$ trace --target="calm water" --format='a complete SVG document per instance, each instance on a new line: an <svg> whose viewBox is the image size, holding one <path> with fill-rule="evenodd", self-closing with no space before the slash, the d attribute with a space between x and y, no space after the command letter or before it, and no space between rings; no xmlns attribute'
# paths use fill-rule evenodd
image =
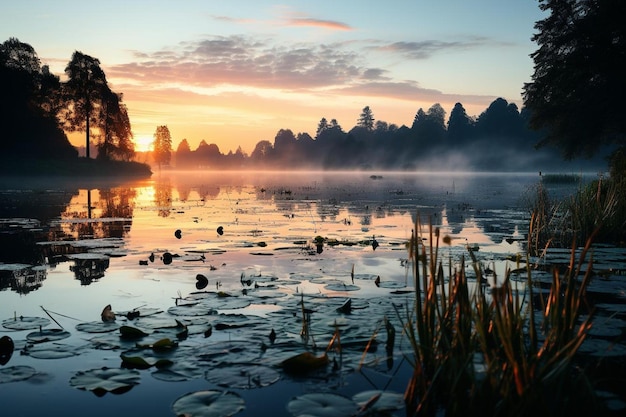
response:
<svg viewBox="0 0 626 417"><path fill-rule="evenodd" d="M9 335L17 346L14 355L0 370L26 365L33 376L0 384L0 403L5 415L154 415L173 416L172 403L184 394L202 390L231 390L244 400L246 409L236 415L251 416L270 409L273 415L291 415L286 408L291 399L309 393L330 391L349 397L360 392L379 389L402 394L409 372L401 354L408 346L397 341L393 362L386 360L382 319L388 315L400 329L392 306L408 304L413 287L406 245L418 216L452 238L452 244L440 250L455 263L466 253L466 245L477 245L482 261L503 269L506 257L524 252L523 243L529 220L528 199L539 180L538 174L464 174L330 173L209 173L157 173L150 180L115 184L100 182L2 181L0 192L0 223L2 251L0 258L0 319L4 325L27 317L48 319L47 329L66 329L67 338L33 343L32 333L40 330L0 327L0 336ZM189 336L180 339L174 363L187 365L168 378L154 368L139 370L139 383L123 394L106 393L102 398L69 383L78 374L105 367L120 370L122 354L150 355L133 350L135 343L149 344L164 337L176 339L175 321L188 325ZM277 363L306 349L322 354L337 326L341 327L342 343L354 342L354 350L345 349L340 370L322 378L293 378L275 371ZM84 331L82 323L101 323L100 313L107 304L118 314L113 332ZM257 366L263 378L274 379L263 388L242 387L226 368L241 376ZM128 325L145 330L150 335L138 342L120 341L117 326ZM311 339L304 342L302 338L301 301L311 310ZM363 343L378 333L379 350L364 355ZM575 185L550 188L554 196L575 192ZM352 299L352 315L336 311L348 299ZM124 313L141 311L141 318L130 321ZM271 345L268 335L274 329L277 343ZM325 238L324 246L317 248L315 237ZM207 278L206 286L199 285L198 274ZM217 297L218 291L231 297Z"/></svg>

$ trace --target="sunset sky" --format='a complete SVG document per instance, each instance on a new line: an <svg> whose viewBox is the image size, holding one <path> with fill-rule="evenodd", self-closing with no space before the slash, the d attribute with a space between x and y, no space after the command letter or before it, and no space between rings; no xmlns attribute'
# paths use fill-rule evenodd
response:
<svg viewBox="0 0 626 417"><path fill-rule="evenodd" d="M336 119L346 132L354 126L364 106L370 106L375 119L409 127L418 109L440 103L448 114L456 102L461 102L470 116L478 116L496 98L501 97L522 107L521 90L534 71L530 55L538 46L529 40L535 32L534 23L544 17L536 0L402 0L368 1L336 0L296 1L233 0L119 1L24 0L0 3L0 43L13 36L33 47L43 63L63 79L65 68L75 50L99 59L113 90L124 95L138 151L151 141L158 125L167 125L172 135L174 150L185 137L193 150L201 140L217 144L223 154L240 146L249 155L260 140L273 141L279 128L313 135L321 118ZM79 145L81 137L71 139Z"/></svg>

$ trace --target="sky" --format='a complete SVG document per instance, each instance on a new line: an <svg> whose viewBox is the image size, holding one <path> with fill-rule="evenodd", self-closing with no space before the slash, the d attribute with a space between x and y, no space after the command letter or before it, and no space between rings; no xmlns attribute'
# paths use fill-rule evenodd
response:
<svg viewBox="0 0 626 417"><path fill-rule="evenodd" d="M171 133L174 151L182 139L186 139L193 151L202 140L216 144L224 155L240 147L249 155L260 140L273 141L280 128L315 135L320 119L336 119L346 132L355 126L364 106L369 106L376 120L410 127L419 108L427 110L437 102L449 113L459 101L470 116L478 116L499 96L522 109L522 87L533 75L532 53L538 48L532 41L535 22L544 17L536 0L359 0L274 1L254 0L110 0L106 1L42 0L0 1L0 43L13 37L32 46L43 63L64 80L64 69L76 50L98 59L112 90L124 96L137 150L144 150L152 142L157 126L166 125ZM85 137L73 135L69 139L78 146Z"/></svg>

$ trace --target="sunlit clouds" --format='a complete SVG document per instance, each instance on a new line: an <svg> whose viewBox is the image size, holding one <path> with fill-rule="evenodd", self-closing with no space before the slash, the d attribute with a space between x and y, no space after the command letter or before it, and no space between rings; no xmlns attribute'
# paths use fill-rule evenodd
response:
<svg viewBox="0 0 626 417"><path fill-rule="evenodd" d="M166 125L190 123L199 127L229 125L232 130L258 125L260 120L284 124L260 126L259 136L245 137L234 135L227 139L214 138L215 143L222 143L226 150L241 145L247 152L260 140L273 139L273 133L285 128L314 135L317 122L323 117L336 119L347 129L352 128L363 106L370 105L376 113L379 100L401 101L406 109L402 114L391 114L390 123L411 125L413 116L419 107L427 108L438 102L449 109L459 100L470 110L482 111L497 97L490 95L457 95L419 86L418 82L411 80L394 80L389 70L371 66L365 54L339 43L318 45L305 43L277 44L270 39L258 39L238 35L228 37L216 36L193 42L180 43L177 48L163 49L150 54L136 53L134 62L108 66L106 70L110 79L124 81L118 87L124 91L126 102L141 103L162 116ZM150 118L141 116L147 111L129 104L129 110L135 129L146 129L154 125ZM378 48L384 54L406 54L406 48ZM202 139L208 140L212 129L206 129ZM190 136L190 143L199 142ZM363 46L363 51L374 48Z"/></svg>

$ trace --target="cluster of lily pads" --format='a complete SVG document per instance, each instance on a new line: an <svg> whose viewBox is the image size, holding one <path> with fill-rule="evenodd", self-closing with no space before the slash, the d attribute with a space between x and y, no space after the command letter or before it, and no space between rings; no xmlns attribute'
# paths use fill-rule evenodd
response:
<svg viewBox="0 0 626 417"><path fill-rule="evenodd" d="M2 340L5 362L9 362L13 349L33 358L56 359L80 355L86 351L119 352L120 366L81 370L72 376L69 383L72 387L102 396L108 393L123 394L139 384L144 371L160 381L178 382L204 378L218 388L190 393L172 401L172 409L176 415L205 416L229 416L243 409L246 401L235 391L266 387L284 379L301 379L318 386L320 393L308 393L288 400L284 407L294 415L355 415L359 413L392 412L403 409L403 394L382 389L364 392L349 398L335 394L321 393L329 380L370 367L384 373L392 371L393 361L401 355L401 350L383 329L393 303L410 303L414 291L403 290L399 284L390 286L394 295L366 298L301 293L297 290L285 291L286 286L296 287L305 279L341 294L356 294L362 285L379 286L379 276L353 273L351 282L321 276L303 276L295 274L283 281L272 275L257 274L241 277L242 291L205 290L207 278L200 274L196 277L198 290L178 299L166 311L145 306L128 311L116 311L109 305L102 310L101 320L78 323L74 331L88 335L86 345L64 344L73 332L52 326L53 313L46 311L52 320L46 317L14 317L2 321L2 327L12 331L29 331L23 340L14 341L6 335ZM0 368L0 383L22 381L34 376L38 372L29 366L16 365ZM268 304L276 307L264 317L236 312L254 304ZM388 349L377 349L382 343Z"/></svg>

